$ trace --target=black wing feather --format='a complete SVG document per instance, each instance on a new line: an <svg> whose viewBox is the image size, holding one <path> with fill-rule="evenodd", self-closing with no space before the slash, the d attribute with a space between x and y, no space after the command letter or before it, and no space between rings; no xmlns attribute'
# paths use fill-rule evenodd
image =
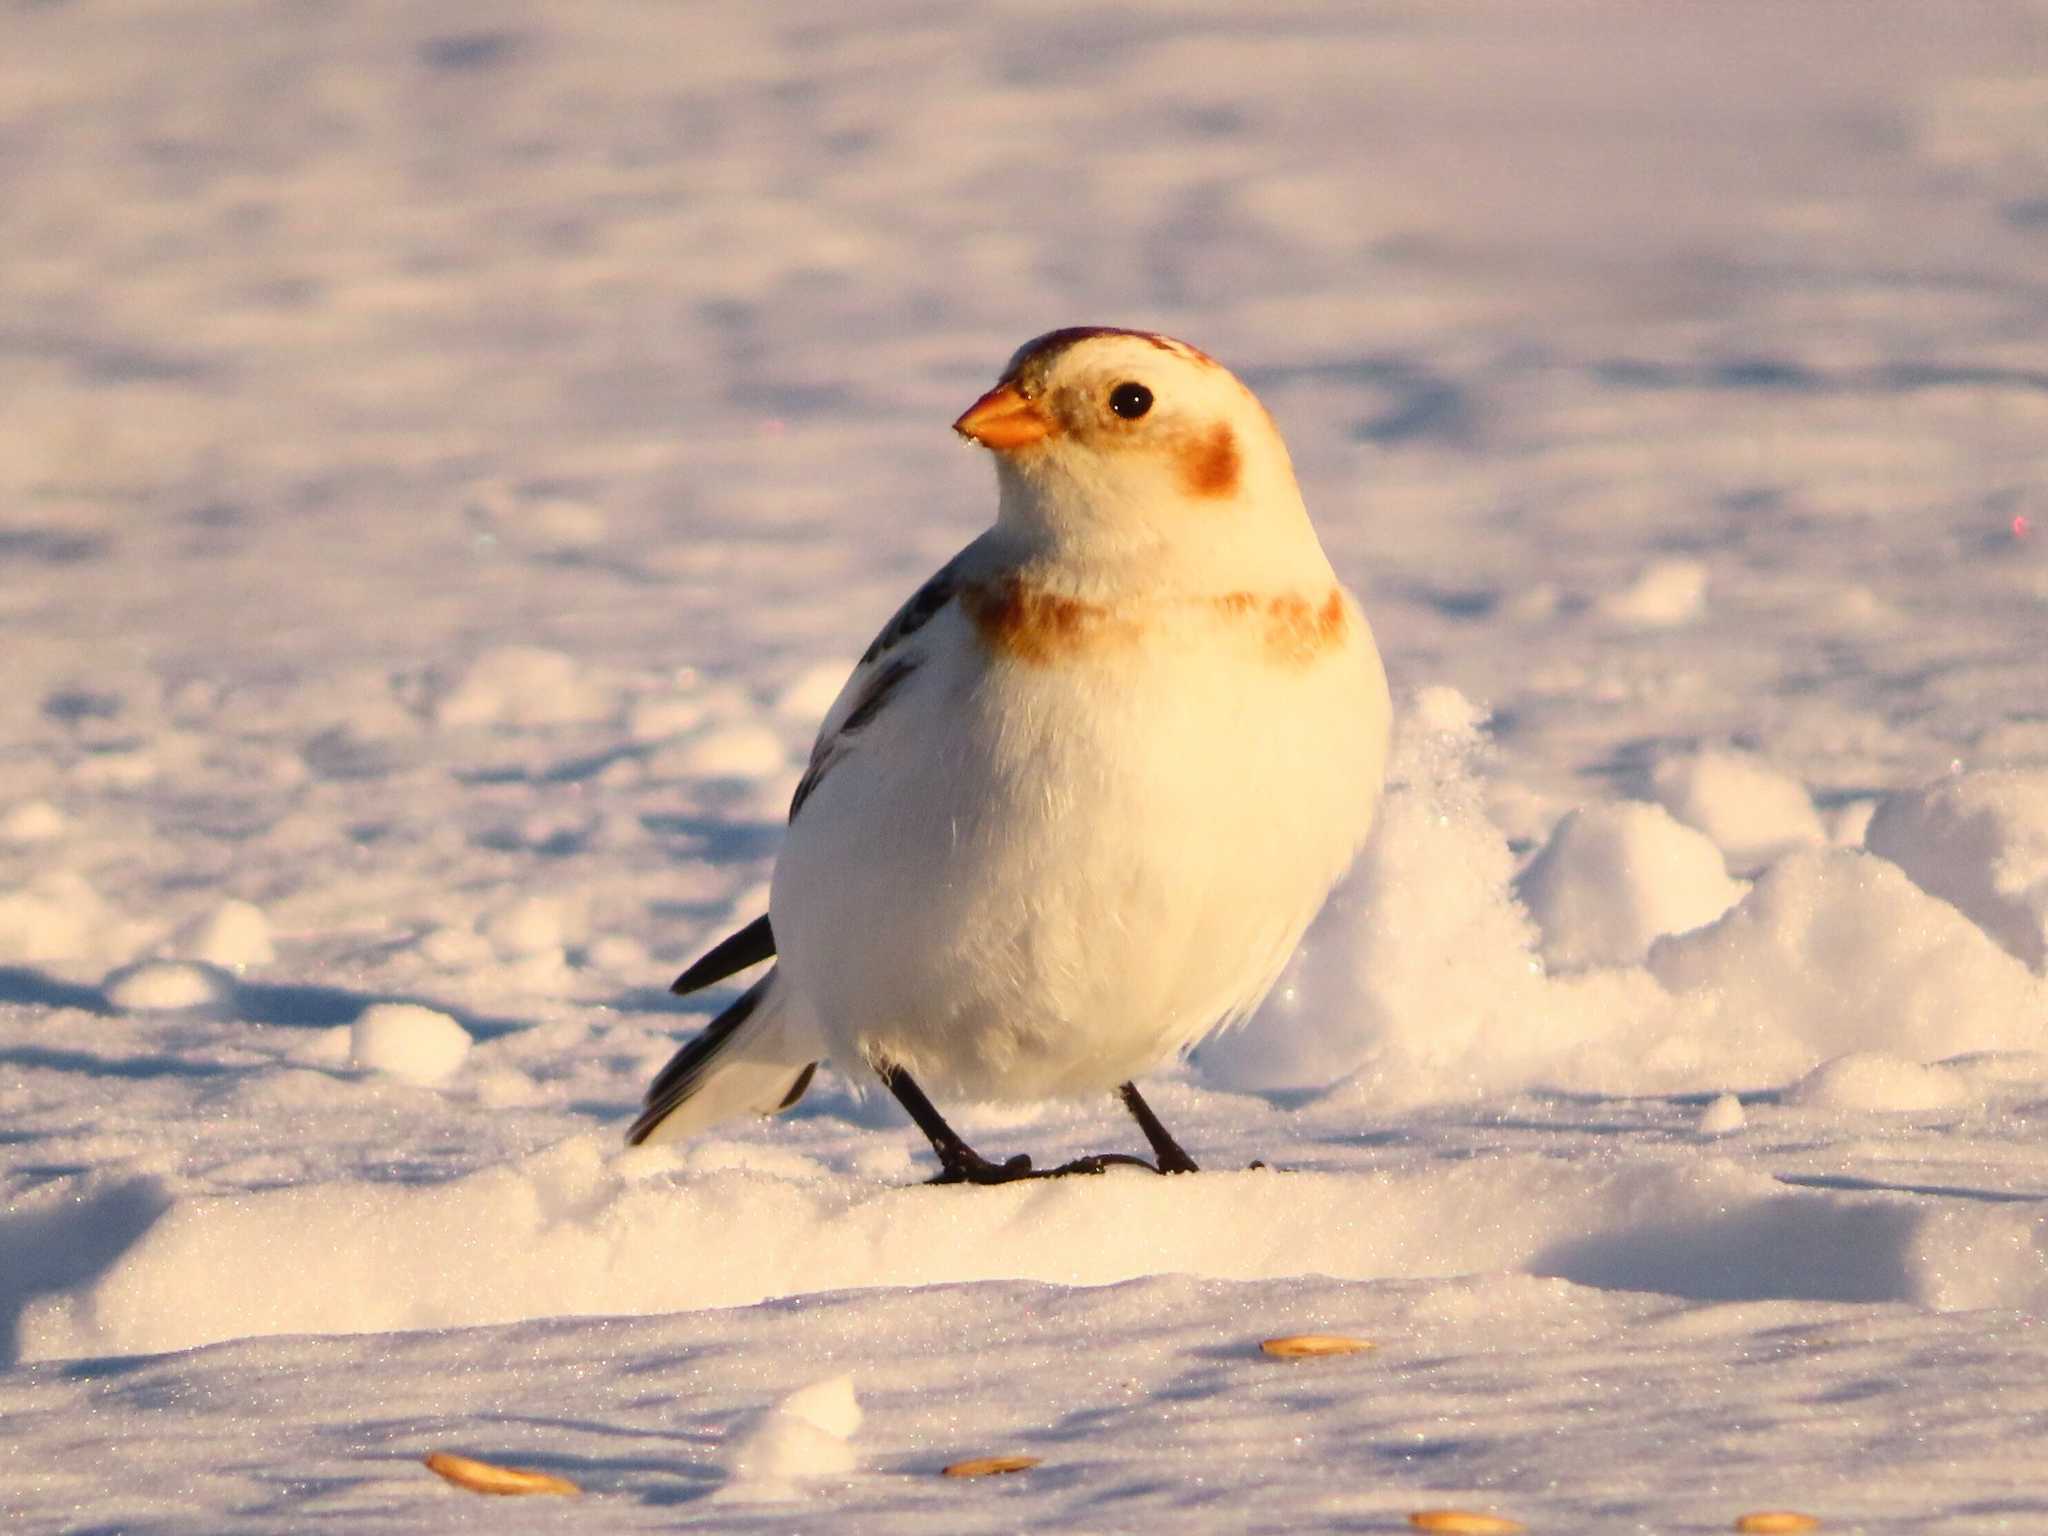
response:
<svg viewBox="0 0 2048 1536"><path fill-rule="evenodd" d="M925 582L890 619L876 636L861 658L861 665L871 664L929 623L957 594L961 583L959 571L962 561L957 555Z"/></svg>
<svg viewBox="0 0 2048 1536"><path fill-rule="evenodd" d="M684 995L700 990L774 956L776 947L769 916L765 914L723 940L685 970L669 988L675 994Z"/></svg>
<svg viewBox="0 0 2048 1536"><path fill-rule="evenodd" d="M918 662L904 657L895 657L873 673L860 697L831 736L819 742L792 798L789 818L792 822L830 769L843 754L852 738L872 722L881 712L897 688L916 670Z"/></svg>

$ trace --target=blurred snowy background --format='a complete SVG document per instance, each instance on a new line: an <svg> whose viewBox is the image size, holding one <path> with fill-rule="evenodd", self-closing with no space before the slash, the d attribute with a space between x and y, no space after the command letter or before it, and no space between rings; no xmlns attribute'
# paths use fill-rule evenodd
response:
<svg viewBox="0 0 2048 1536"><path fill-rule="evenodd" d="M443 1529L453 1500L412 1459L437 1444L549 1466L604 1494L608 1529L1395 1529L1421 1503L1482 1502L1559 1530L1724 1530L1739 1508L1805 1497L1842 1530L2028 1530L2042 1523L2048 1153L2048 11L2037 4L874 6L10 0L0 14L0 1355L0 1504L31 1530ZM1280 419L1332 558L1367 604L1400 699L1401 745L1380 836L1261 1017L1162 1079L1154 1101L1199 1159L1298 1171L926 1192L920 1142L895 1110L826 1082L794 1117L664 1153L617 1146L645 1078L702 1017L663 992L684 961L761 906L790 788L844 670L906 591L988 518L990 471L945 429L1026 337L1081 321L1182 334L1239 370ZM960 1116L990 1152L1096 1150L1111 1108ZM1377 1354L1280 1377L1240 1352L1262 1333L1320 1324L1373 1332ZM866 1421L788 1429L773 1403L848 1369ZM948 1455L1025 1448L1049 1465L983 1489L926 1478Z"/></svg>

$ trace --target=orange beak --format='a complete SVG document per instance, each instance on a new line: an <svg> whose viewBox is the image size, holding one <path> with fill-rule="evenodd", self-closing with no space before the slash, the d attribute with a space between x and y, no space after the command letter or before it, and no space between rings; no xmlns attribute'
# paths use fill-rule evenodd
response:
<svg viewBox="0 0 2048 1536"><path fill-rule="evenodd" d="M1043 440L1054 432L1056 426L1037 401L1026 398L1012 383L1004 382L984 394L953 424L954 430L975 443L998 452L1012 451Z"/></svg>

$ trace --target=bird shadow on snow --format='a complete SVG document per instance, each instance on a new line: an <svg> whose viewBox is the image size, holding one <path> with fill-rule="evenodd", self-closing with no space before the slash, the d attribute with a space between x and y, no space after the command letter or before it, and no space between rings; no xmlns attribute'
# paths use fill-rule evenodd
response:
<svg viewBox="0 0 2048 1536"><path fill-rule="evenodd" d="M29 1303L40 1295L75 1289L106 1271L169 1208L170 1200L157 1178L140 1177L113 1184L85 1197L45 1208L0 1214L0 1368L12 1366L19 1359L19 1320Z"/></svg>

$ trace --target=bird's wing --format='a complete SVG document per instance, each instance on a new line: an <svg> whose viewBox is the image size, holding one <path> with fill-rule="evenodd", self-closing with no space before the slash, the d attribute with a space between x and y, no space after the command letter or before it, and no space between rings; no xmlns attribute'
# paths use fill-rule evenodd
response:
<svg viewBox="0 0 2048 1536"><path fill-rule="evenodd" d="M835 762L839 762L884 709L895 692L921 665L923 658L916 641L920 631L957 598L962 582L965 551L924 583L889 620L868 647L824 719L805 772L795 790L789 815L792 822ZM697 992L777 954L770 918L764 914L717 944L682 973L669 989L680 996Z"/></svg>
<svg viewBox="0 0 2048 1536"><path fill-rule="evenodd" d="M804 773L794 793L789 815L792 823L833 766L853 748L861 734L882 714L892 697L924 662L919 633L960 595L968 552L964 551L926 581L883 627L862 657L825 717Z"/></svg>

